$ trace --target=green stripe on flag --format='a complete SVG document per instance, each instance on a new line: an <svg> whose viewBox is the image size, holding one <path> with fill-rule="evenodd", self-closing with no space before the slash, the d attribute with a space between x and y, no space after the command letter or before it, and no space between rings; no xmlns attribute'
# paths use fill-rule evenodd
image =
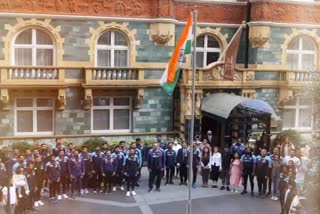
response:
<svg viewBox="0 0 320 214"><path fill-rule="evenodd" d="M172 95L176 86L178 79L179 79L180 71L181 70L180 67L179 67L176 72L175 78L173 82L171 83L164 83L162 86L164 90L165 91L170 95Z"/></svg>
<svg viewBox="0 0 320 214"><path fill-rule="evenodd" d="M191 52L192 43L191 40L187 40L186 43L185 50L184 54L190 54Z"/></svg>

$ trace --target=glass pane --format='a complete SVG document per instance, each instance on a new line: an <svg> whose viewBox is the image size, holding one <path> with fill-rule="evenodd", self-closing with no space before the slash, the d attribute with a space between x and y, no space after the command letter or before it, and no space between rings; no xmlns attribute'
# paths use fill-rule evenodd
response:
<svg viewBox="0 0 320 214"><path fill-rule="evenodd" d="M214 52L207 52L207 64L205 65L208 65L213 62L215 62L219 59L220 53Z"/></svg>
<svg viewBox="0 0 320 214"><path fill-rule="evenodd" d="M109 110L94 110L93 113L93 129L96 130L108 130L109 128L109 122L110 114Z"/></svg>
<svg viewBox="0 0 320 214"><path fill-rule="evenodd" d="M22 32L18 35L16 39L15 44L32 44L32 29L27 29L29 30L26 30Z"/></svg>
<svg viewBox="0 0 320 214"><path fill-rule="evenodd" d="M302 42L302 49L305 50L313 50L317 49L315 47L314 41L309 37L305 36L301 38L303 39Z"/></svg>
<svg viewBox="0 0 320 214"><path fill-rule="evenodd" d="M126 67L127 65L128 58L127 57L127 52L129 51L125 50L115 50L114 62L114 66L117 67Z"/></svg>
<svg viewBox="0 0 320 214"><path fill-rule="evenodd" d="M33 132L33 115L32 111L17 111L17 132Z"/></svg>
<svg viewBox="0 0 320 214"><path fill-rule="evenodd" d="M312 98L303 97L299 97L299 105L302 106L311 106L312 104Z"/></svg>
<svg viewBox="0 0 320 214"><path fill-rule="evenodd" d="M219 42L213 37L211 36L207 36L208 38L208 42L207 47L214 48L220 48Z"/></svg>
<svg viewBox="0 0 320 214"><path fill-rule="evenodd" d="M40 132L52 132L53 130L53 111L51 110L38 110L37 113L37 131Z"/></svg>
<svg viewBox="0 0 320 214"><path fill-rule="evenodd" d="M93 105L96 106L109 106L110 104L109 98L94 98L93 101Z"/></svg>
<svg viewBox="0 0 320 214"><path fill-rule="evenodd" d="M204 67L203 62L204 58L203 60L204 56L204 53L202 52L196 52L196 67Z"/></svg>
<svg viewBox="0 0 320 214"><path fill-rule="evenodd" d="M118 110L114 110L114 114L113 119L114 128L115 130L124 129L129 129L129 116L130 110L128 109L116 109Z"/></svg>
<svg viewBox="0 0 320 214"><path fill-rule="evenodd" d="M201 35L197 37L197 42L196 47L202 47L203 49L204 45L204 37L206 36L203 35Z"/></svg>
<svg viewBox="0 0 320 214"><path fill-rule="evenodd" d="M293 70L298 70L299 56L298 54L287 54L287 68Z"/></svg>
<svg viewBox="0 0 320 214"><path fill-rule="evenodd" d="M107 45L111 45L111 32L105 32L107 33L103 33L100 37L97 42L97 44Z"/></svg>
<svg viewBox="0 0 320 214"><path fill-rule="evenodd" d="M314 70L315 66L315 56L312 54L306 54L302 55L302 69L305 70L310 70L308 71Z"/></svg>
<svg viewBox="0 0 320 214"><path fill-rule="evenodd" d="M19 66L32 66L32 49L24 48L15 48L15 60L14 65Z"/></svg>
<svg viewBox="0 0 320 214"><path fill-rule="evenodd" d="M118 106L129 106L130 104L130 99L128 98L114 98L114 102L113 105Z"/></svg>
<svg viewBox="0 0 320 214"><path fill-rule="evenodd" d="M52 45L53 43L51 38L48 34L41 30L36 30L37 33L35 34L37 35L36 38L36 44L47 45Z"/></svg>
<svg viewBox="0 0 320 214"><path fill-rule="evenodd" d="M283 127L288 128L294 128L295 126L295 111L297 110L293 109L285 109L283 112Z"/></svg>
<svg viewBox="0 0 320 214"><path fill-rule="evenodd" d="M111 67L111 50L98 50L97 66L102 67Z"/></svg>
<svg viewBox="0 0 320 214"><path fill-rule="evenodd" d="M33 105L33 99L31 98L18 98L16 101L17 107L32 107Z"/></svg>
<svg viewBox="0 0 320 214"><path fill-rule="evenodd" d="M299 115L298 126L301 127L311 127L312 113L311 109L300 109L299 111Z"/></svg>
<svg viewBox="0 0 320 214"><path fill-rule="evenodd" d="M115 45L128 46L127 41L125 37L122 33L116 32L114 32L115 36Z"/></svg>
<svg viewBox="0 0 320 214"><path fill-rule="evenodd" d="M37 101L37 106L40 107L53 107L53 99L47 98L38 98Z"/></svg>
<svg viewBox="0 0 320 214"><path fill-rule="evenodd" d="M299 41L300 37L297 37L295 38L289 43L288 48L290 50L299 50Z"/></svg>
<svg viewBox="0 0 320 214"><path fill-rule="evenodd" d="M37 58L36 61L37 59L36 65L39 66L53 66L53 49L38 49L36 50L37 54Z"/></svg>

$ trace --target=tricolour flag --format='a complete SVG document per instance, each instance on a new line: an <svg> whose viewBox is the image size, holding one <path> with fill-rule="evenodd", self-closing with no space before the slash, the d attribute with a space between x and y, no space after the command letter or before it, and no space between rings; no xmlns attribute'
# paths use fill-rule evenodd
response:
<svg viewBox="0 0 320 214"><path fill-rule="evenodd" d="M160 80L160 84L166 92L170 95L172 95L175 87L178 81L182 63L185 55L191 53L192 42L193 36L192 31L192 27L193 19L191 14L184 29L173 52L169 62Z"/></svg>

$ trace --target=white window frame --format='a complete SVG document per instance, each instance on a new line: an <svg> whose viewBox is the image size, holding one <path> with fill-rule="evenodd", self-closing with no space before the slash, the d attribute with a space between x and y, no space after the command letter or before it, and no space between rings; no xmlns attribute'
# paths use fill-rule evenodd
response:
<svg viewBox="0 0 320 214"><path fill-rule="evenodd" d="M304 55L313 55L314 57L314 66L316 66L317 62L317 49L315 43L314 46L315 50L304 50L303 47L303 41L304 37L300 36L298 42L299 42L299 46L298 50L296 49L287 49L286 52L287 59L289 54L294 55L298 55L298 70L303 70L302 59ZM288 44L290 45L290 44L292 41ZM287 61L287 65L288 67L288 63Z"/></svg>
<svg viewBox="0 0 320 214"><path fill-rule="evenodd" d="M92 102L91 115L91 133L130 133L132 128L132 98L127 96L120 96L114 97L106 96L96 96L92 99L99 98L108 98L109 100L109 105L107 106L94 106L94 102ZM94 110L109 110L110 117L109 118L109 128L111 129L103 130L94 130L94 118L93 114ZM114 110L118 110L119 109L129 109L129 129L115 129L113 128L114 124L113 125ZM115 98L128 98L129 100L129 105L127 106L115 106L113 105L114 101Z"/></svg>
<svg viewBox="0 0 320 214"><path fill-rule="evenodd" d="M55 99L51 97L17 97L16 99L15 97L14 110L14 135L17 136L22 136L31 135L29 136L36 135L53 135L54 133L54 129L55 119L54 114L55 116ZM33 131L31 132L18 132L17 127L17 112L19 111L32 111L33 117ZM37 116L37 111L41 111L39 110L48 110L52 111L52 124L53 130L50 132L38 132L37 129L37 123L38 125ZM51 99L53 103L52 107L38 107L37 104L37 99ZM32 99L32 107L17 107L17 100L20 99Z"/></svg>
<svg viewBox="0 0 320 214"><path fill-rule="evenodd" d="M110 62L110 67L115 67L114 64L115 51L118 50L126 50L127 52L127 66L129 66L129 55L130 57L129 48L129 43L126 39L127 43L127 46L119 45L115 45L115 32L122 34L125 37L122 32L114 31L108 31L103 33L97 38L96 45L95 64L96 68L98 65L98 51L101 50L111 50L110 57L111 57ZM106 33L108 33L110 32L111 40L110 45L106 45L98 44L98 42L101 36Z"/></svg>
<svg viewBox="0 0 320 214"><path fill-rule="evenodd" d="M298 97L296 97L296 101L295 105L285 105L283 108L284 112L286 110L295 110L295 122L294 127L283 127L284 130L288 129L305 130L312 130L313 124L313 118L312 120L311 118L311 123L310 127L299 127L299 118L300 110L303 109L310 109L311 112L313 112L312 109L312 105L300 105L300 98ZM312 118L312 114L311 117Z"/></svg>
<svg viewBox="0 0 320 214"><path fill-rule="evenodd" d="M43 30L36 28L28 28L19 32L14 36L12 45L11 56L11 63L12 65L16 65L15 56L15 49L17 48L21 48L32 49L32 65L30 66L37 66L37 58L36 60L37 49L48 49L53 50L53 65L51 66L55 66L56 64L56 49L54 44L54 40L52 38L48 33ZM32 43L30 44L16 44L16 39L19 35L25 31L32 29ZM36 39L37 34L36 32L37 30L45 33L50 37L52 41L52 45L50 45L36 44L37 38Z"/></svg>
<svg viewBox="0 0 320 214"><path fill-rule="evenodd" d="M203 34L198 36L204 36L204 47L196 47L196 52L199 52L204 53L203 61L202 64L202 68L206 67L207 61L207 54L210 53L219 53L220 56L221 52L221 46L219 40L215 37L209 34ZM220 48L216 48L208 47L208 37L213 37L219 44Z"/></svg>

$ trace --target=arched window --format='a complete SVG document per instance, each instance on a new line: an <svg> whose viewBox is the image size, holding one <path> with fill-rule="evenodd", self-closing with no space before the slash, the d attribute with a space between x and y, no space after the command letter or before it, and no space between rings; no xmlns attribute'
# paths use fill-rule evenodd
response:
<svg viewBox="0 0 320 214"><path fill-rule="evenodd" d="M18 66L53 66L55 63L55 53L54 46L53 42L51 38L47 33L42 30L32 28L34 29L28 29L23 31L17 35L13 44L13 65Z"/></svg>
<svg viewBox="0 0 320 214"><path fill-rule="evenodd" d="M208 34L204 34L197 37L196 51L196 66L199 67L205 67L211 63L217 61L220 55L221 49L220 44L216 38Z"/></svg>
<svg viewBox="0 0 320 214"><path fill-rule="evenodd" d="M299 36L295 38L289 43L289 44L286 51L287 58L286 62L287 66L288 69L297 70L313 70L316 64L317 53L317 49L315 44L311 37L305 36Z"/></svg>
<svg viewBox="0 0 320 214"><path fill-rule="evenodd" d="M97 51L96 55L97 55L96 65L99 67L124 67L128 66L129 53L129 49L127 40L125 36L121 33L117 31L107 31L100 36L97 42Z"/></svg>

